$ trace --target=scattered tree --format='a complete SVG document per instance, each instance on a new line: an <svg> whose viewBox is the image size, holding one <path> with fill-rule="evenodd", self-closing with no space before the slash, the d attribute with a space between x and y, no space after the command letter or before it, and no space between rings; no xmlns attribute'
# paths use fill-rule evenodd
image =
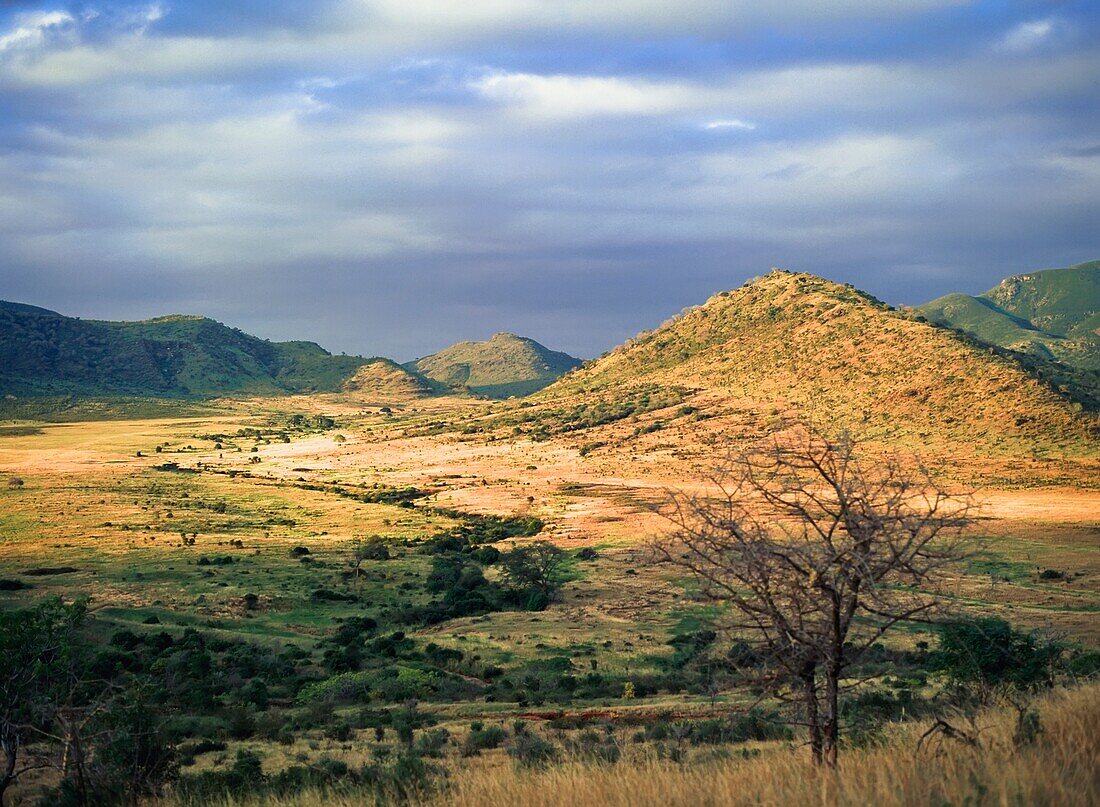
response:
<svg viewBox="0 0 1100 807"><path fill-rule="evenodd" d="M3 755L0 771L0 807L4 804L4 793L23 773L49 764L42 760L19 761L21 754L29 739L42 733L49 723L67 678L78 630L84 619L86 609L83 601L68 605L55 597L31 609L0 612L0 749Z"/></svg>
<svg viewBox="0 0 1100 807"><path fill-rule="evenodd" d="M361 539L357 539L352 542L349 563L353 570L356 577L360 577L363 562L369 560L388 560L391 556L385 539L376 535Z"/></svg>
<svg viewBox="0 0 1100 807"><path fill-rule="evenodd" d="M509 551L501 554L499 561L504 584L516 590L526 591L538 596L547 603L554 599L564 583L564 565L567 553L547 541L535 541L530 543L518 545Z"/></svg>
<svg viewBox="0 0 1100 807"><path fill-rule="evenodd" d="M972 507L970 497L954 495L936 484L921 463L894 455L870 457L848 433L832 438L809 426L800 424L726 460L710 480L714 490L703 494L674 493L665 512L675 529L653 544L659 559L692 573L704 596L731 607L729 629L748 644L758 660L759 683L780 699L802 704L814 764L836 765L840 730L839 694L846 683L846 671L882 636L902 621L929 620L940 601L936 591L943 572L964 555L961 533Z"/></svg>

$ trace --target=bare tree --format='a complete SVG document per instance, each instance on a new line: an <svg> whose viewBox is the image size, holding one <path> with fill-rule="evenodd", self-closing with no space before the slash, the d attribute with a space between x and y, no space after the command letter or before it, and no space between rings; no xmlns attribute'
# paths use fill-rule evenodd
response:
<svg viewBox="0 0 1100 807"><path fill-rule="evenodd" d="M974 506L969 495L954 495L935 483L927 469L916 460L893 455L871 457L861 452L858 441L846 433L834 438L803 423L730 457L710 480L717 494L672 493L665 513L675 528L654 544L659 558L692 573L705 597L730 606L730 630L750 643L762 663L759 680L773 696L802 704L814 763L836 766L840 730L839 696L848 670L870 646L901 621L928 620L941 600L936 593L943 574L964 552L961 533Z"/></svg>

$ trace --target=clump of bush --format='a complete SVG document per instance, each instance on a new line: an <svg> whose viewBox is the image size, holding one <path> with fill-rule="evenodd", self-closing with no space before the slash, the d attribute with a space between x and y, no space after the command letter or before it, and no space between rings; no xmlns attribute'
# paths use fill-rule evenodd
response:
<svg viewBox="0 0 1100 807"><path fill-rule="evenodd" d="M471 729L461 748L462 755L467 757L480 755L481 751L500 747L506 739L507 735L503 727L498 725L483 726L480 722L471 723Z"/></svg>
<svg viewBox="0 0 1100 807"><path fill-rule="evenodd" d="M544 767L558 758L559 750L557 746L529 731L523 724L518 723L512 742L507 746L507 752L518 767L529 768Z"/></svg>

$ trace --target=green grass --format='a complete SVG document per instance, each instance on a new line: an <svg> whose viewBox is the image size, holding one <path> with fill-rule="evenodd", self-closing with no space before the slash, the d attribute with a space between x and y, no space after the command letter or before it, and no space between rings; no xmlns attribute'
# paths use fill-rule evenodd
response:
<svg viewBox="0 0 1100 807"><path fill-rule="evenodd" d="M544 612L502 611L425 626L403 624L401 611L431 600L424 585L433 557L420 553L416 539L461 527L476 531L498 522L516 531L495 545L547 536L558 541L554 513L532 506L548 528L510 516L504 503L496 522L399 494L410 482L399 460L371 460L374 444L365 447L362 467L330 466L321 458L300 461L326 470L306 472L308 480L263 478L282 466L268 460L252 473L179 473L147 467L153 446L168 443L157 463L193 464L224 433L248 449L258 436L236 437L237 420L210 417L181 423L48 425L0 443L13 459L37 446L42 453L91 446L114 459L119 451L129 460L26 474L26 490L0 490L0 578L26 580L31 590L0 592L0 608L20 607L49 594L91 593L96 626L106 638L118 631L180 637L191 627L240 649L256 644L280 653L291 644L305 652L296 674L313 682L333 676L322 660L327 641L347 618L369 616L379 620L378 637L404 630L419 652L432 643L464 652L463 674L475 679L489 665L498 665L516 687L462 700L423 695L421 709L435 713L461 738L470 720L492 718L510 722L520 714L565 712L570 720L589 712L653 714L663 709L702 712L750 702L751 692L735 688L713 697L692 687L656 689L628 702L621 697L623 683L668 682L684 671L671 665L679 649L668 641L712 628L722 614L660 568L636 561L636 546L604 539L593 529L598 558L579 562L568 539L559 544L570 551L564 597ZM1090 581L1097 549L1083 526L1062 527L1055 535L1042 531L989 539L997 545L965 569L957 604L971 613L998 613L1027 625L1072 626L1088 639L1100 607ZM597 499L628 512L638 509L628 486L589 483L590 477L564 476L549 487L554 497ZM319 428L267 409L242 421L263 440L315 438ZM348 578L348 548L353 538L375 533L390 539L394 560L365 562L360 579ZM343 745L323 740L323 725L299 731L293 753L353 755L370 746L365 731ZM405 668L409 677L432 671L426 660L371 658L367 678L374 689ZM558 701L555 686L564 666L580 680L592 672L606 678L585 695ZM549 417L536 405L507 411L525 418L516 425L562 429L573 410L558 406ZM467 490L478 477L471 472L415 478L417 487L432 491ZM274 771L293 758L272 739L242 740L268 754L265 766ZM889 648L911 648L927 636L924 628L903 628L888 638ZM367 418L339 424L357 446L366 428L391 429ZM377 701L327 712L351 721L365 709L390 709L396 703ZM77 566L76 573L28 578L20 573L32 566ZM274 708L288 722L308 710L287 694ZM396 414L399 429L458 414ZM654 387L632 400L635 405L667 404L662 388ZM1074 577L1053 585L1037 579L1041 568L1065 570ZM317 589L356 594L356 602L317 600ZM730 638L722 633L709 648L717 655L729 648ZM199 565L199 559L226 556L234 563ZM290 553L298 545L310 549L306 564ZM249 593L260 597L255 611L243 607ZM197 537L195 546L181 545L180 531ZM526 479L508 481L525 494ZM142 461L133 456L138 446L147 453Z"/></svg>

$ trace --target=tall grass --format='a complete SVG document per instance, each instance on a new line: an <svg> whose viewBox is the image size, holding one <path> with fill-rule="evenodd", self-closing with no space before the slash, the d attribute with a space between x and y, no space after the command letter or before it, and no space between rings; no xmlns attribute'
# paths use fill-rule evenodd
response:
<svg viewBox="0 0 1100 807"><path fill-rule="evenodd" d="M682 765L646 757L604 766L572 760L543 770L524 771L507 764L452 771L446 786L411 801L421 807L531 805L582 807L652 807L660 805L921 805L1100 805L1100 685L1053 693L1039 704L1043 731L1032 744L1019 749L1013 739L1015 714L996 710L979 718L980 747L945 739L916 746L928 724L896 725L881 746L845 751L837 772L811 769L807 754L776 745L755 757ZM360 797L314 792L279 801L263 801L276 807L357 807L366 803Z"/></svg>

